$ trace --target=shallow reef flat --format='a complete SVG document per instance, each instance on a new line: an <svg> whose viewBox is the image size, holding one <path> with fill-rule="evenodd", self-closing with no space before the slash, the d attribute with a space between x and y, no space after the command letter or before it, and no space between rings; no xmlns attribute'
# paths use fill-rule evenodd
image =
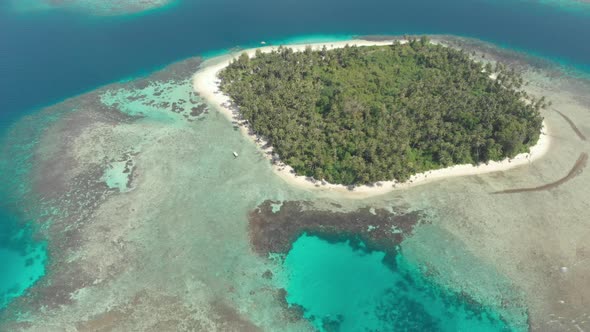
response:
<svg viewBox="0 0 590 332"><path fill-rule="evenodd" d="M161 8L172 4L175 0L63 0L59 1L43 0L11 0L11 5L13 9L19 12L25 12L61 9L76 11L92 15L105 16L134 14Z"/></svg>
<svg viewBox="0 0 590 332"><path fill-rule="evenodd" d="M451 44L484 53L486 59L498 59L523 72L530 83L527 88L533 94L546 96L554 105L543 113L552 139L548 154L540 160L514 170L442 182L407 192L409 201L420 202L435 210L439 222L428 232L426 227L417 230L402 245L407 258L417 253L423 257L429 257L424 263L437 268L439 278L448 280L448 284L461 284L464 289L477 289L485 279L476 267L464 270L450 263L465 254L454 253L447 244L447 232L458 238L467 251L488 262L520 290L527 303L531 329L540 331L589 329L587 277L590 273L589 246L586 239L589 234L587 216L590 177L586 168L589 149L587 136L590 131L590 83L586 80L569 77L559 70L522 54L505 52L483 43L471 40L451 40Z"/></svg>
<svg viewBox="0 0 590 332"><path fill-rule="evenodd" d="M32 168L21 175L30 178L31 193L22 196L21 206L41 225L37 237L47 240L49 256L46 276L0 313L0 330L157 331L175 330L240 331L305 331L356 328L349 313L370 300L370 326L391 327L400 322L396 313L413 313L421 321L445 331L453 328L438 317L452 316L456 325L490 330L540 331L590 329L588 276L590 272L589 228L590 180L583 155L589 153L590 119L590 82L570 77L544 63L473 40L433 36L453 46L465 48L484 61L502 60L526 76L530 93L547 96L554 105L543 113L552 141L546 156L530 164L500 172L446 179L362 200L348 199L339 194L295 188L275 175L264 153L215 109L210 109L191 89L190 79L202 63L199 59L188 59L141 79L113 84L44 109L17 122L3 141L2 158L26 155ZM343 271L342 287L318 300L300 284L323 285L339 271ZM337 291L373 271L383 292L357 292ZM396 296L384 296L384 291L403 295L403 302L395 302ZM327 311L318 310L315 300L330 304ZM307 248L319 248L323 255L311 257ZM311 263L330 270L307 269ZM358 268L345 270L347 263Z"/></svg>

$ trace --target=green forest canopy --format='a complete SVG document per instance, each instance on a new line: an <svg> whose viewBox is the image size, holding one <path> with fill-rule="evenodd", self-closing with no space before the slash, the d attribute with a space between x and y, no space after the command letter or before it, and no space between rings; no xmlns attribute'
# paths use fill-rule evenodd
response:
<svg viewBox="0 0 590 332"><path fill-rule="evenodd" d="M315 51L308 47L301 53L282 47L270 53L257 52L251 60L245 52L220 73L221 88L239 108L240 115L250 123L254 132L268 140L282 161L293 167L297 174L344 185L367 184L385 180L406 181L412 174L459 164L476 164L512 157L529 149L539 138L542 122L539 110L545 106L544 97L538 100L522 91L523 80L521 76L501 65L482 64L474 61L463 51L430 43L426 37L403 44L396 42L391 45L363 47L350 46L329 50L325 48ZM493 71L497 76L495 80L488 77Z"/></svg>

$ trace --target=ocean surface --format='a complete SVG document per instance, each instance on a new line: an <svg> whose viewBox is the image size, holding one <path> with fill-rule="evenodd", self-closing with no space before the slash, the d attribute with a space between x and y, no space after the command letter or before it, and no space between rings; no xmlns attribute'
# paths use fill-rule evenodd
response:
<svg viewBox="0 0 590 332"><path fill-rule="evenodd" d="M590 46L587 36L590 26L590 5L574 11L530 1L453 0L449 1L420 0L414 1L341 1L279 1L263 0L249 1L225 0L221 1L206 0L202 1L183 1L178 5L148 14L126 17L88 17L80 14L56 11L15 14L7 8L0 9L0 90L4 96L0 100L3 122L26 111L87 91L104 84L150 71L180 59L216 50L221 50L241 45L256 45L261 41L279 41L303 35L424 34L450 34L473 37L546 57L590 71Z"/></svg>
<svg viewBox="0 0 590 332"><path fill-rule="evenodd" d="M345 39L355 35L390 34L449 34L479 38L500 46L528 53L561 64L581 75L590 75L590 6L557 1L510 1L468 0L366 1L258 0L254 1L216 0L188 1L144 15L122 17L98 17L63 11L24 13L14 13L5 4L0 4L0 130L2 150L27 147L10 146L9 130L17 119L40 108L114 81L129 79L152 71L172 62L199 54L210 55L222 53L231 48L259 45L261 41L277 44L295 41ZM23 172L31 166L31 160L0 160L0 269L0 308L19 295L45 274L45 242L36 238L30 212L35 208L27 207L27 218L17 200L28 191L28 179ZM288 257L286 264L323 264L322 260L331 260L337 256L373 273L383 291L390 288L389 279L393 272L382 265L380 253L359 254L346 244L328 244L315 237L301 237ZM341 309L329 311L336 302L322 304L315 315L317 303L310 302L305 292L294 291L290 301L303 307L316 317L339 314ZM303 246L315 247L331 257L316 256L317 261L299 261ZM353 287L355 280L343 280L343 287ZM359 294L359 301L364 301L375 294ZM409 287L412 296L423 296ZM435 301L430 304L433 309L440 305ZM341 271L327 271L323 276ZM456 324L462 324L460 313ZM354 310L354 306L342 310Z"/></svg>

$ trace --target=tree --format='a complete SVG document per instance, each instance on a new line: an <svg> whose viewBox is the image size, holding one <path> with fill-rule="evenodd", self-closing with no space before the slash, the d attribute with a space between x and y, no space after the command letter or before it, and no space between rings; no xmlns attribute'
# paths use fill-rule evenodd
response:
<svg viewBox="0 0 590 332"><path fill-rule="evenodd" d="M299 174L346 185L370 183L383 180L405 180L415 173L457 164L486 162L511 157L526 150L538 140L542 119L538 111L549 104L544 98L534 99L521 89L524 82L521 77L501 64L481 64L474 61L464 52L430 43L426 37L406 44L396 43L381 47L361 47L349 46L339 49L313 51L308 47L303 53L282 47L269 53L257 52L253 59L243 54L220 73L221 88L239 106L241 115L252 125L252 129L271 143L276 153ZM488 76L493 72L498 76L495 80Z"/></svg>

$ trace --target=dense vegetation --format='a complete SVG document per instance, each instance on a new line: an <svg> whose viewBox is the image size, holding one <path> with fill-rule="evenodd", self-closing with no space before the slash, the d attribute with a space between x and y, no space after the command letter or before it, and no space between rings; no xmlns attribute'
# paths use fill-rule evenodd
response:
<svg viewBox="0 0 590 332"><path fill-rule="evenodd" d="M308 47L303 53L281 47L271 53L258 53L251 59L244 53L220 73L221 88L239 107L241 116L251 124L253 131L267 139L283 162L292 166L297 173L334 183L350 185L396 179L402 181L419 172L460 164L475 164L512 157L526 150L538 140L542 123L539 109L545 106L544 98L536 100L522 91L523 80L519 75L501 65L483 65L474 61L464 52L430 43L425 37L405 44L395 43L389 46L357 47L353 46L330 50L325 49L314 51ZM495 80L489 77L492 72L497 76Z"/></svg>

